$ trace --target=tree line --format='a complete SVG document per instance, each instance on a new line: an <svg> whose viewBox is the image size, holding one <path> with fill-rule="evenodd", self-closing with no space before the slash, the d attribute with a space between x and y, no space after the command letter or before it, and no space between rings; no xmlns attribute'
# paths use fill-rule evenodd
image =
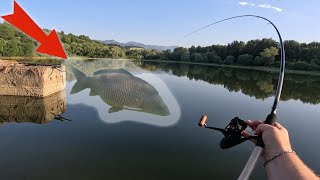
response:
<svg viewBox="0 0 320 180"><path fill-rule="evenodd" d="M142 48L136 48L132 47L124 48L120 46L116 45L107 45L99 41L93 40L87 36L83 35L77 36L70 33L66 35L63 31L58 33L58 35L68 56L81 56L91 58L98 58L129 59L144 59L153 58L156 54L160 54L160 52L155 50L146 50ZM17 56L22 57L40 57L45 55L36 53L35 50L38 45L38 43L9 24L5 22L0 24L0 57L13 57ZM50 33L50 30L44 29L47 34Z"/></svg>
<svg viewBox="0 0 320 180"><path fill-rule="evenodd" d="M230 65L257 66L280 67L279 44L275 40L268 38L261 39L251 40L247 42L239 41L234 41L226 45L216 45L201 47L201 46L186 48L181 47L177 48L172 52L170 50L164 51L159 55L158 59L189 62L204 63L210 63ZM302 70L320 70L320 42L302 43L292 40L288 40L283 42L286 50L286 64L289 69Z"/></svg>
<svg viewBox="0 0 320 180"><path fill-rule="evenodd" d="M132 47L123 47L116 45L107 45L99 41L93 40L84 35L77 36L70 33L66 35L63 31L58 33L68 56L81 56L91 58L136 59L140 60L144 59L151 60L166 60L187 62L210 63L231 65L280 67L279 52L279 44L274 40L269 38L252 40L247 42L239 41L234 41L226 45L198 46L191 46L190 48L178 47L172 51L166 50L161 52L156 50L146 50L142 48ZM284 42L286 50L287 66L289 69L302 70L316 70L320 71L320 42L302 43L293 40L289 40ZM0 24L0 57L27 56L31 57L44 55L35 53L35 49L38 45L37 43L9 24L4 22ZM45 30L48 34L50 30Z"/></svg>

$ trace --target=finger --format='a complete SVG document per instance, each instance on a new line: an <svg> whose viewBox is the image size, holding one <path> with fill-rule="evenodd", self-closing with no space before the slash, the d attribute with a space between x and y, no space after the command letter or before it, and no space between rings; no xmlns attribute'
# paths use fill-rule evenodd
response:
<svg viewBox="0 0 320 180"><path fill-rule="evenodd" d="M259 135L261 135L264 131L268 131L269 129L269 131L274 130L275 127L267 124L261 124L259 125L258 125L256 129L254 134Z"/></svg>
<svg viewBox="0 0 320 180"><path fill-rule="evenodd" d="M244 137L249 137L250 135L250 134L244 131L243 131L241 135Z"/></svg>
<svg viewBox="0 0 320 180"><path fill-rule="evenodd" d="M258 125L264 123L261 121L256 121L246 120L245 122L251 129L255 130L256 129Z"/></svg>
<svg viewBox="0 0 320 180"><path fill-rule="evenodd" d="M279 123L275 122L274 125L276 127L279 129L282 129L284 127Z"/></svg>
<svg viewBox="0 0 320 180"><path fill-rule="evenodd" d="M250 137L251 135L248 133L244 131L242 132L242 136L246 138L246 137ZM256 143L256 139L250 139L251 142Z"/></svg>

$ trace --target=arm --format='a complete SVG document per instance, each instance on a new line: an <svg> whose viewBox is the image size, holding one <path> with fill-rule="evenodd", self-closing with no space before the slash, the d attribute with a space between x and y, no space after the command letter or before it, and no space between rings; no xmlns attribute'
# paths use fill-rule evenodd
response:
<svg viewBox="0 0 320 180"><path fill-rule="evenodd" d="M272 161L266 165L265 169L268 179L273 180L279 179L304 180L319 180L319 179L302 161L296 154L287 154L283 155Z"/></svg>
<svg viewBox="0 0 320 180"><path fill-rule="evenodd" d="M285 179L296 180L320 180L302 161L295 153L287 153L279 156L266 164L265 169L267 176L269 180L281 180ZM262 137L265 144L264 153L263 151L262 158L266 161L272 159L276 155L285 151L292 151L291 145L290 143L288 131L278 123L273 126L264 124L260 121L255 121L253 122L249 120L245 122L256 132L254 133L258 135L262 134ZM245 133L242 135L246 136L249 134Z"/></svg>

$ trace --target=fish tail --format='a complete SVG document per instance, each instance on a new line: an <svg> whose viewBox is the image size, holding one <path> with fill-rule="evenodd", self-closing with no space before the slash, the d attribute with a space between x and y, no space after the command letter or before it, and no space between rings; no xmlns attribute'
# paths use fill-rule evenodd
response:
<svg viewBox="0 0 320 180"><path fill-rule="evenodd" d="M87 76L82 72L76 68L75 67L71 67L71 69L73 73L77 80L77 81L73 87L72 86L71 94L74 94L79 92L87 88L86 83Z"/></svg>
<svg viewBox="0 0 320 180"><path fill-rule="evenodd" d="M82 81L86 79L87 77L85 74L76 68L75 67L71 67L73 73L77 80L78 81Z"/></svg>

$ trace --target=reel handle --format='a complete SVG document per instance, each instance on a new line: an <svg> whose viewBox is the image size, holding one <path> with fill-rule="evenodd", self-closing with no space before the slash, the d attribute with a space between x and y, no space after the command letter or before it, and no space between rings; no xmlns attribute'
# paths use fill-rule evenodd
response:
<svg viewBox="0 0 320 180"><path fill-rule="evenodd" d="M207 116L205 115L203 115L200 120L198 124L199 127L205 127L206 126Z"/></svg>

